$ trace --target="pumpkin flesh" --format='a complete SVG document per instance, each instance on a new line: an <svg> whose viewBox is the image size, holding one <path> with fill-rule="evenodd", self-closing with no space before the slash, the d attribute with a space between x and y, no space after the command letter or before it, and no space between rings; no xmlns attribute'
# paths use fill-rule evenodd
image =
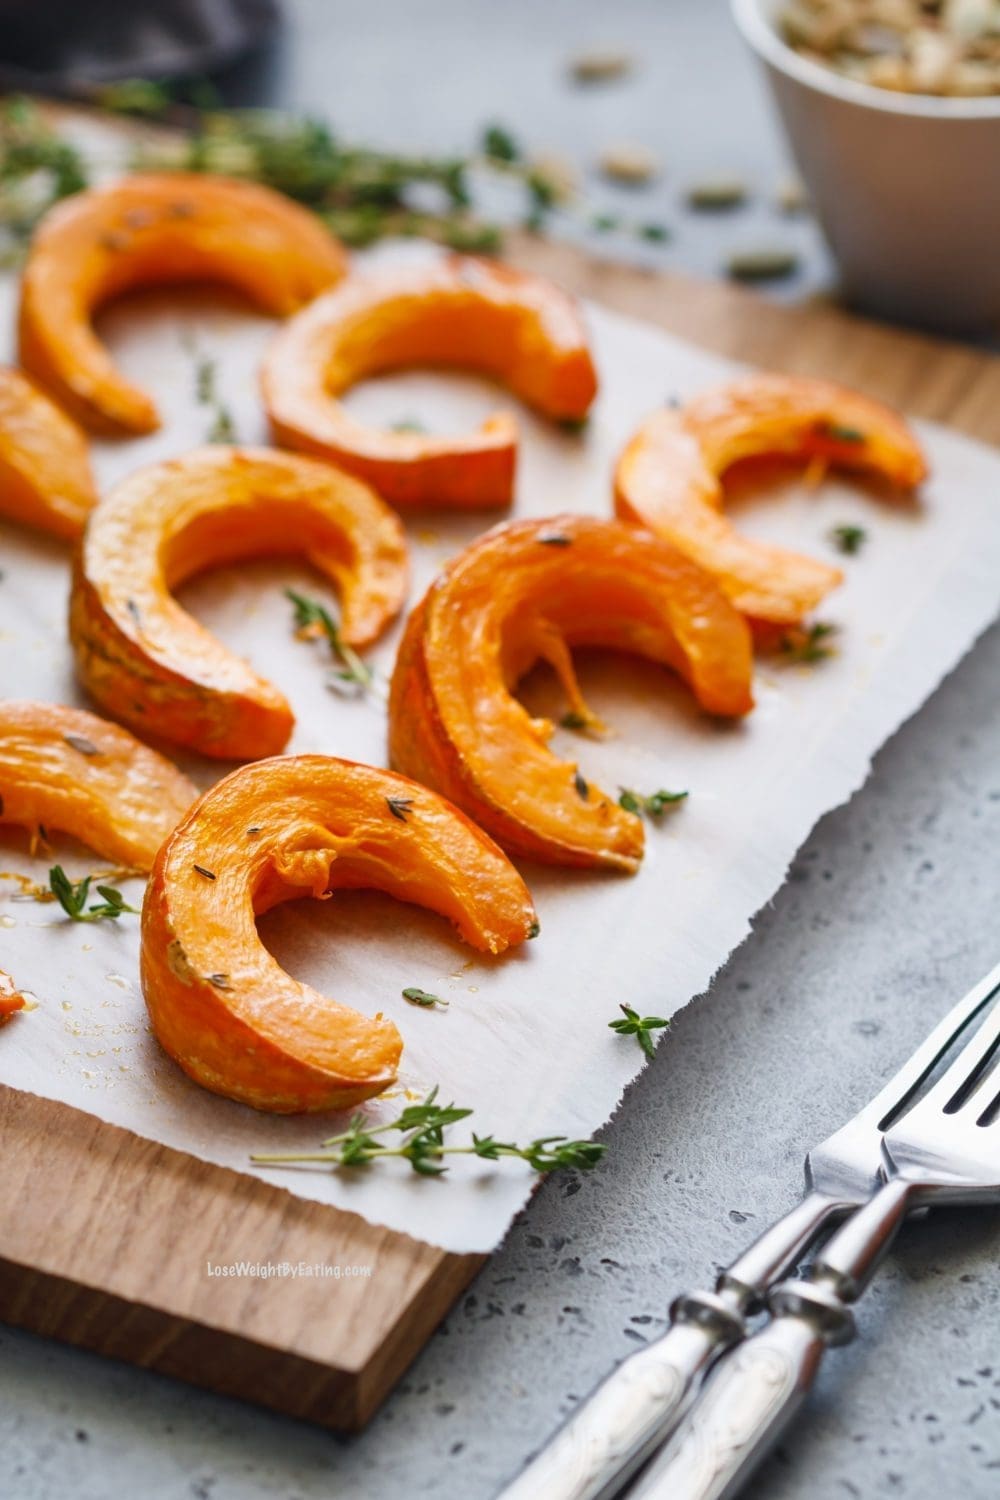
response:
<svg viewBox="0 0 1000 1500"><path fill-rule="evenodd" d="M736 607L753 619L781 624L797 623L843 580L841 570L822 561L741 536L722 511L724 474L733 464L752 458L787 458L869 472L902 492L914 489L926 475L926 463L918 443L900 417L883 404L829 381L771 375L755 375L696 398L681 409L660 411L645 421L624 450L616 471L615 498L617 515L653 530L715 576Z"/></svg>
<svg viewBox="0 0 1000 1500"><path fill-rule="evenodd" d="M560 677L571 707L589 717L573 672L570 647L592 645L628 651L667 665L687 680L701 707L714 714L740 716L751 709L752 651L748 627L708 576L651 534L621 523L565 514L546 521L524 521L499 527L468 547L431 588L419 609L411 615L394 672L390 701L390 755L393 766L424 781L463 808L511 852L555 863L636 870L643 850L642 822L593 784L581 792L576 765L560 759L546 746L553 724L533 719L512 694L517 682L538 659L548 660Z"/></svg>
<svg viewBox="0 0 1000 1500"><path fill-rule="evenodd" d="M20 361L86 426L118 434L150 432L160 425L153 399L122 375L92 328L92 317L104 303L133 288L196 280L224 281L276 318L289 315L346 274L344 250L311 212L265 186L209 174L171 172L138 174L73 195L49 210L36 232L22 278L19 324Z"/></svg>
<svg viewBox="0 0 1000 1500"><path fill-rule="evenodd" d="M155 1033L167 1052L201 1085L235 1100L275 1113L342 1109L383 1091L396 1076L403 1041L391 1021L365 1017L290 977L271 956L256 933L255 917L281 902L308 895L322 899L338 888L373 888L439 913L451 921L465 941L480 951L498 953L532 935L538 928L529 893L513 867L488 836L433 792L393 773L325 756L308 755L261 761L236 771L206 793L158 854L142 912L141 982ZM393 814L389 799L395 799L404 815Z"/></svg>
<svg viewBox="0 0 1000 1500"><path fill-rule="evenodd" d="M71 598L70 631L80 679L97 702L110 713L142 730L213 756L240 759L275 754L285 746L295 719L284 695L177 605L172 591L209 567L260 556L302 555L335 586L340 599L343 637L351 646L364 647L381 634L401 608L408 584L408 550L400 521L367 486L325 464L267 449L242 449L211 446L134 473L113 490L94 511L77 561Z"/></svg>
<svg viewBox="0 0 1000 1500"><path fill-rule="evenodd" d="M557 421L582 421L596 395L596 378L582 323L573 301L549 282L478 259L455 256L429 266L349 278L292 319L277 336L262 370L263 396L275 438L281 445L322 456L367 480L393 505L480 508L506 506L512 499L518 432L516 420L509 413L493 416L475 433L450 437L372 429L352 418L339 398L360 380L390 371L422 366L466 368L497 379L541 415Z"/></svg>
<svg viewBox="0 0 1000 1500"><path fill-rule="evenodd" d="M85 438L79 428L19 370L0 366L0 513L12 520L50 532L60 538L76 539L97 499Z"/></svg>
<svg viewBox="0 0 1000 1500"><path fill-rule="evenodd" d="M147 872L160 845L197 797L197 789L174 765L121 728L83 710L48 703L0 700L0 822L20 826L36 834L40 828L68 833L113 862Z"/></svg>

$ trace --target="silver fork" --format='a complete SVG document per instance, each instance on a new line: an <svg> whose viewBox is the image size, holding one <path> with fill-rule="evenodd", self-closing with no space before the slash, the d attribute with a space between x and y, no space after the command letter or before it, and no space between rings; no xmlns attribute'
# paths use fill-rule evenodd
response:
<svg viewBox="0 0 1000 1500"><path fill-rule="evenodd" d="M994 985L993 1004L977 1030L933 1085L885 1130L882 1143L885 1180L872 1198L846 1221L812 1263L806 1278L780 1282L766 1299L773 1320L720 1365L674 1436L628 1494L630 1500L721 1500L734 1496L789 1423L811 1387L826 1347L851 1341L856 1330L850 1305L863 1293L909 1210L941 1203L976 1204L1000 1202L1000 1013L994 972L985 983Z"/></svg>
<svg viewBox="0 0 1000 1500"><path fill-rule="evenodd" d="M1000 988L1000 965L955 1006L879 1093L855 1117L805 1158L806 1192L801 1202L765 1233L718 1278L715 1292L694 1292L677 1298L671 1309L672 1325L664 1336L624 1361L573 1415L549 1445L503 1490L497 1500L610 1500L673 1429L693 1387L715 1358L746 1336L746 1316L758 1309L768 1288L794 1267L825 1227L870 1198L881 1182L883 1129L902 1111L956 1039Z"/></svg>

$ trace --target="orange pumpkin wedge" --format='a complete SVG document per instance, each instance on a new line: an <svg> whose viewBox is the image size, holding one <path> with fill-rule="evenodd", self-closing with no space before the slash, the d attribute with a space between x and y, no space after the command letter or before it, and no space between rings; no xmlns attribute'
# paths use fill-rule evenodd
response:
<svg viewBox="0 0 1000 1500"><path fill-rule="evenodd" d="M0 821L37 832L40 828L63 831L85 843L103 857L133 869L149 871L157 850L198 795L195 787L174 765L123 729L85 711L51 703L0 700Z"/></svg>
<svg viewBox="0 0 1000 1500"><path fill-rule="evenodd" d="M497 378L536 412L556 421L582 421L596 395L596 375L576 303L551 282L477 258L454 256L430 265L350 277L295 316L277 336L261 370L263 396L275 439L284 446L319 455L366 479L391 503L400 507L435 506L471 509L507 506L512 498L518 431L515 417L501 412L470 435L450 437L373 429L355 421L338 398L360 380L389 371L421 365L463 367Z"/></svg>
<svg viewBox="0 0 1000 1500"><path fill-rule="evenodd" d="M660 411L643 423L622 454L615 477L616 511L622 517L652 529L714 575L737 608L754 619L784 624L797 622L843 580L841 571L827 563L743 537L722 513L724 474L731 465L747 458L774 457L809 460L869 472L901 490L913 490L928 473L922 450L904 421L886 405L832 382L802 377L756 374L693 399L681 409Z"/></svg>
<svg viewBox="0 0 1000 1500"><path fill-rule="evenodd" d="M4 972L0 970L0 1027L4 1026L16 1014L25 1008L25 999L15 985L12 979Z"/></svg>
<svg viewBox="0 0 1000 1500"><path fill-rule="evenodd" d="M164 1048L194 1080L211 1090L263 1110L286 1113L347 1108L383 1091L395 1078L403 1042L395 1025L379 1016L370 1019L291 978L263 946L255 926L256 916L281 902L308 895L322 899L338 888L373 888L439 913L453 922L464 940L478 950L496 954L538 932L530 894L512 865L487 835L432 791L387 771L323 755L281 757L240 768L206 792L160 851L148 887L142 915L141 978L153 1029Z"/></svg>
<svg viewBox="0 0 1000 1500"><path fill-rule="evenodd" d="M550 520L513 522L485 534L449 565L411 616L397 660L390 697L390 754L393 765L442 793L468 813L510 852L562 865L599 866L635 872L643 854L642 823L546 747L553 724L533 719L512 694L517 681L538 659L547 659L562 680L573 711L587 716L567 648L574 645L608 645L672 666L689 684L700 705L713 714L739 716L751 709L752 650L749 629L709 576L651 533L621 523L563 514Z"/></svg>
<svg viewBox="0 0 1000 1500"><path fill-rule="evenodd" d="M195 280L225 281L267 312L284 318L345 275L346 258L341 246L312 213L267 187L205 173L140 173L75 195L51 208L36 231L22 279L19 325L20 361L86 426L118 434L146 433L159 427L158 411L150 397L123 377L92 328L92 316L105 302L132 288Z"/></svg>
<svg viewBox="0 0 1000 1500"><path fill-rule="evenodd" d="M105 711L146 732L219 758L248 759L275 754L284 747L295 721L285 696L178 606L171 592L190 577L215 565L265 555L302 554L335 585L341 600L343 637L351 646L362 647L376 639L400 610L409 580L406 539L397 516L365 484L322 463L273 450L210 446L133 473L104 498L91 516L75 569L70 608L70 632L80 680Z"/></svg>
<svg viewBox="0 0 1000 1500"><path fill-rule="evenodd" d="M97 497L85 439L80 429L19 370L0 366L0 515L70 540L78 536Z"/></svg>

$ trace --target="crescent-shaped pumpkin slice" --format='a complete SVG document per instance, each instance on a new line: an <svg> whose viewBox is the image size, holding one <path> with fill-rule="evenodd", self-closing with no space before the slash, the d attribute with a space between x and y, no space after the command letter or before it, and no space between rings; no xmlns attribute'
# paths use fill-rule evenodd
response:
<svg viewBox="0 0 1000 1500"><path fill-rule="evenodd" d="M286 1113L347 1108L384 1090L395 1078L403 1042L395 1025L379 1016L369 1018L290 977L263 946L255 926L256 916L283 901L308 895L322 899L336 889L368 887L439 913L454 923L463 939L480 951L498 953L538 932L530 894L514 868L489 837L433 791L387 771L323 755L279 757L240 768L207 791L160 851L148 887L142 914L141 978L153 1028L164 1049L202 1086L262 1110Z"/></svg>
<svg viewBox="0 0 1000 1500"><path fill-rule="evenodd" d="M98 504L90 519L75 568L70 607L70 634L81 681L103 709L141 730L218 758L247 759L275 754L283 748L295 722L284 695L177 605L171 592L189 578L213 566L259 556L302 554L336 586L341 602L343 638L353 646L363 647L377 638L402 607L408 580L408 548L400 521L369 487L328 465L276 450L210 446L132 473Z"/></svg>
<svg viewBox="0 0 1000 1500"><path fill-rule="evenodd" d="M129 732L86 711L47 702L0 700L0 822L22 826L36 833L40 827L65 832L85 843L104 858L133 869L149 871L157 850L198 796L196 787L169 761L134 738Z"/></svg>
<svg viewBox="0 0 1000 1500"><path fill-rule="evenodd" d="M756 374L696 398L679 410L663 410L648 418L631 439L619 461L615 479L616 513L653 530L713 574L737 608L754 619L784 624L797 622L843 580L840 569L818 560L741 536L722 511L724 474L731 465L747 458L776 457L819 461L872 473L900 490L914 489L928 473L922 450L904 421L884 404L830 381L792 376Z"/></svg>
<svg viewBox="0 0 1000 1500"><path fill-rule="evenodd" d="M92 328L92 316L107 300L136 287L195 280L223 281L242 292L265 311L284 318L345 275L346 254L315 215L275 191L256 184L208 174L169 172L138 174L70 196L47 213L36 232L22 277L19 325L20 361L86 426L118 434L147 433L160 425L152 398L122 375Z"/></svg>
<svg viewBox="0 0 1000 1500"><path fill-rule="evenodd" d="M518 432L516 418L501 412L472 434L450 437L374 429L354 420L339 398L358 381L388 371L423 365L468 368L496 378L538 413L557 421L582 421L597 392L596 376L580 314L573 300L549 281L477 258L453 256L428 265L352 276L299 313L277 335L262 369L262 393L275 438L282 445L321 456L368 480L389 502L402 507L428 505L469 509L506 506L512 499Z"/></svg>
<svg viewBox="0 0 1000 1500"><path fill-rule="evenodd" d="M390 701L390 754L393 765L441 792L472 816L510 852L558 864L636 870L643 854L643 824L546 747L552 723L532 719L512 694L517 681L539 658L548 660L562 680L574 711L586 713L573 673L568 647L597 644L633 652L670 666L687 681L700 705L713 714L739 716L751 709L752 650L749 629L709 575L652 534L618 521L563 515L544 521L521 521L498 527L471 545L442 574L410 618L394 671Z"/></svg>
<svg viewBox="0 0 1000 1500"><path fill-rule="evenodd" d="M97 497L91 471L86 441L80 429L19 370L0 366L0 514L18 522L44 530L66 539L77 538Z"/></svg>

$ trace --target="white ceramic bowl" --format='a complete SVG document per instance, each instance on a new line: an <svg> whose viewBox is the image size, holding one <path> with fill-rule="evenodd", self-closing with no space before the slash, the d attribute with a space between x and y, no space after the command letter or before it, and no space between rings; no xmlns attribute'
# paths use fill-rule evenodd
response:
<svg viewBox="0 0 1000 1500"><path fill-rule="evenodd" d="M782 0L731 0L733 15L746 41L763 62L803 180L840 268L843 290L849 301L871 313L941 331L972 333L1000 329L1000 98L944 98L896 93L853 81L801 56L783 42L773 22Z"/></svg>

